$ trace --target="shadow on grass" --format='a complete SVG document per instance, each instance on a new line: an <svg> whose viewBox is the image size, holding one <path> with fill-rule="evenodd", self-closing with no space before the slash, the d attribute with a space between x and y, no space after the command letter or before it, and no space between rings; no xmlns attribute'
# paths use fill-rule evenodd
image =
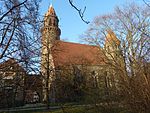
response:
<svg viewBox="0 0 150 113"><path fill-rule="evenodd" d="M105 108L100 106L98 107L87 107L83 106L85 107L81 106L76 107L70 106L65 106L61 108L56 110L32 110L28 111L26 110L27 111L22 111L8 112L2 112L5 113L132 113L122 108L116 108L118 107L110 108Z"/></svg>

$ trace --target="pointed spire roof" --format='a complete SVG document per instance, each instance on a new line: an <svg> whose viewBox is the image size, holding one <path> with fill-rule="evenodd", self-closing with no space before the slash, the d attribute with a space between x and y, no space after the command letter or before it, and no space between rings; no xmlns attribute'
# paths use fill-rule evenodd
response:
<svg viewBox="0 0 150 113"><path fill-rule="evenodd" d="M110 29L108 29L107 32L106 39L106 43L114 43L118 45L120 45L120 41L116 36L114 32Z"/></svg>
<svg viewBox="0 0 150 113"><path fill-rule="evenodd" d="M56 16L55 10L54 9L52 5L53 4L51 4L46 14L44 15L47 16L51 15Z"/></svg>

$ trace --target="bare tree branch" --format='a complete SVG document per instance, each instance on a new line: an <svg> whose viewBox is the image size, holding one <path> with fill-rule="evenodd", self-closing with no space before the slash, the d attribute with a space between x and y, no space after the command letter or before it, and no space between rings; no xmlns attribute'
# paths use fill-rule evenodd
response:
<svg viewBox="0 0 150 113"><path fill-rule="evenodd" d="M8 25L3 34L2 39L0 43L0 48L3 44L3 42L6 35L9 29L9 28L13 21L11 21Z"/></svg>
<svg viewBox="0 0 150 113"><path fill-rule="evenodd" d="M4 14L3 15L0 19L0 21L9 13L14 9L22 5L26 2L28 1L26 0L25 1L19 4L14 6L10 9Z"/></svg>
<svg viewBox="0 0 150 113"><path fill-rule="evenodd" d="M143 1L149 8L150 6L150 4L147 2L150 2L150 1L146 2L148 1L144 0Z"/></svg>
<svg viewBox="0 0 150 113"><path fill-rule="evenodd" d="M15 31L15 26L16 28L15 24L15 20L13 26L13 30L9 39L6 46L5 47L1 55L0 56L0 60L2 58L10 44L11 41Z"/></svg>
<svg viewBox="0 0 150 113"><path fill-rule="evenodd" d="M91 23L90 22L84 19L84 14L86 10L86 6L85 6L83 11L75 6L73 3L73 0L69 0L70 5L77 11L79 15L83 22L85 22L87 24Z"/></svg>

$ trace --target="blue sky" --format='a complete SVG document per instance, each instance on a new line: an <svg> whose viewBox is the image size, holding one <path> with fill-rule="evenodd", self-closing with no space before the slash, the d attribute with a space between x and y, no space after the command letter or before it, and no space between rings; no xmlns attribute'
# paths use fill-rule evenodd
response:
<svg viewBox="0 0 150 113"><path fill-rule="evenodd" d="M53 0L53 6L59 19L59 26L61 30L61 39L72 42L80 42L80 35L88 28L89 24L85 24L80 18L78 14L70 5L68 1L69 0ZM85 19L89 21L92 21L96 16L106 14L113 12L114 8L119 5L123 5L127 3L132 0L74 0L77 7L82 8L85 6L87 7L85 14ZM52 0L43 0L40 7L40 12L43 17L45 13L46 13L50 5ZM141 1L139 0L134 0L137 1Z"/></svg>

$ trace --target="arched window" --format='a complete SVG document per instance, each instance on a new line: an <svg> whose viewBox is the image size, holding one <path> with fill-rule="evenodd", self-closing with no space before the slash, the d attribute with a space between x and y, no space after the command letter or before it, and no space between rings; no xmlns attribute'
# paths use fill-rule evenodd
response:
<svg viewBox="0 0 150 113"><path fill-rule="evenodd" d="M98 72L96 71L92 71L91 73L93 80L93 86L95 87L99 87L98 82Z"/></svg>
<svg viewBox="0 0 150 113"><path fill-rule="evenodd" d="M49 21L49 24L51 27L52 23L51 18Z"/></svg>
<svg viewBox="0 0 150 113"><path fill-rule="evenodd" d="M53 26L55 26L55 20L53 20Z"/></svg>
<svg viewBox="0 0 150 113"><path fill-rule="evenodd" d="M73 70L74 78L74 84L78 86L80 86L83 82L84 80L82 79L84 79L81 71L77 66L73 66Z"/></svg>

